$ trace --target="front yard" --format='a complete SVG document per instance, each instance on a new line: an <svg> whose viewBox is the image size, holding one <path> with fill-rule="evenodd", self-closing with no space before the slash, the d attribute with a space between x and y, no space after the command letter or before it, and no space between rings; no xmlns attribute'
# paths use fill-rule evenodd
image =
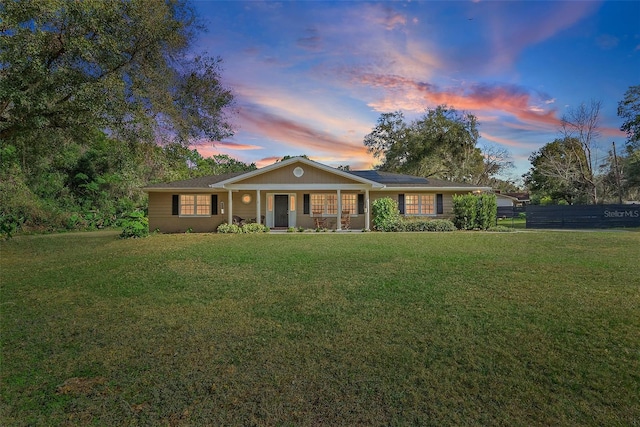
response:
<svg viewBox="0 0 640 427"><path fill-rule="evenodd" d="M0 424L8 425L632 425L640 420L638 397L640 386L640 233L616 231L596 232L440 233L294 233L251 235L156 235L140 240L119 240L113 231L18 237L1 244L1 329Z"/></svg>

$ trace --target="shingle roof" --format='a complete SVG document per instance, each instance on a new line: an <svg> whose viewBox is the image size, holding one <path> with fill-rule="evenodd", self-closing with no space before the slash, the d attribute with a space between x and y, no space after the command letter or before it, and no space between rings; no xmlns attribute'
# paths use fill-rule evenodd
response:
<svg viewBox="0 0 640 427"><path fill-rule="evenodd" d="M420 177L409 175L399 174L375 170L363 170L359 171L345 171L358 177L381 184L388 188L399 187L423 187L446 188L467 188L474 189L479 187L474 185L453 182L437 179ZM207 188L212 184L218 183L248 173L246 172L233 172L221 175L206 176L185 180L163 183L152 184L145 187L147 189L200 189Z"/></svg>
<svg viewBox="0 0 640 427"><path fill-rule="evenodd" d="M437 179L420 177L409 175L399 174L375 170L363 170L361 171L350 171L351 173L360 177L386 185L388 187L422 187L426 186L433 187L440 187L444 188L449 187L454 187L458 188L463 187L477 188L477 185L459 183Z"/></svg>
<svg viewBox="0 0 640 427"><path fill-rule="evenodd" d="M227 174L204 176L186 180L177 181L166 183L159 183L146 186L145 188L178 188L182 189L189 188L208 188L212 184L226 180L236 176L242 175L247 172L232 172Z"/></svg>

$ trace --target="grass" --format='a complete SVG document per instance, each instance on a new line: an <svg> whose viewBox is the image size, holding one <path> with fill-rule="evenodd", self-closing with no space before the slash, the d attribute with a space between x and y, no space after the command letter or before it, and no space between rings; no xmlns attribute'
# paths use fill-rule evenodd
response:
<svg viewBox="0 0 640 427"><path fill-rule="evenodd" d="M112 232L17 237L1 244L1 342L0 425L592 425L638 425L640 418L640 299L639 286L640 233L596 232L442 233L378 233L247 235L156 235L140 240L121 240Z"/></svg>

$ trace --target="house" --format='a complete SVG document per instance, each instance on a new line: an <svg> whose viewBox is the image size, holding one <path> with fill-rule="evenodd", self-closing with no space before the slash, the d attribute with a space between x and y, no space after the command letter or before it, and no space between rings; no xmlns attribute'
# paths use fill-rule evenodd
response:
<svg viewBox="0 0 640 427"><path fill-rule="evenodd" d="M195 232L213 232L223 222L248 222L253 221L266 224L269 228L285 228L292 227L315 228L319 226L340 230L345 228L360 229L370 229L371 219L370 206L375 199L390 197L398 202L400 213L407 216L427 216L435 218L446 218L452 216L452 195L473 192L491 191L490 188L373 170L357 171L344 171L301 157L294 157L254 171L204 177L169 183L149 185L143 189L149 195L149 229L164 232L184 232L189 229Z"/></svg>
<svg viewBox="0 0 640 427"><path fill-rule="evenodd" d="M498 190L495 191L497 206L500 207L523 207L527 205L530 201L528 193L503 193Z"/></svg>

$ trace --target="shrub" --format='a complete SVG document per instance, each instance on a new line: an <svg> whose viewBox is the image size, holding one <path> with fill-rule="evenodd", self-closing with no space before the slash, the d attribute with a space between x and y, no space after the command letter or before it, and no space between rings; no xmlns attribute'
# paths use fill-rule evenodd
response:
<svg viewBox="0 0 640 427"><path fill-rule="evenodd" d="M453 200L454 222L457 228L465 230L477 229L486 230L495 225L497 220L497 207L496 196L492 194L483 194L479 195L469 194L463 195L454 195Z"/></svg>
<svg viewBox="0 0 640 427"><path fill-rule="evenodd" d="M241 232L244 233L261 233L268 232L269 230L270 229L266 226L261 224L255 223L249 223L241 226Z"/></svg>
<svg viewBox="0 0 640 427"><path fill-rule="evenodd" d="M0 236L2 236L7 240L11 238L19 229L24 221L24 219L13 214L6 214L0 213Z"/></svg>
<svg viewBox="0 0 640 427"><path fill-rule="evenodd" d="M399 214L397 202L390 198L386 197L375 200L372 205L372 215L373 229L380 231L399 231L401 220L401 218Z"/></svg>
<svg viewBox="0 0 640 427"><path fill-rule="evenodd" d="M406 218L400 221L399 227L398 231L417 232L431 232L454 231L457 229L451 220L445 219L438 219L418 218L415 217L411 218Z"/></svg>
<svg viewBox="0 0 640 427"><path fill-rule="evenodd" d="M120 235L121 238L139 238L143 237L148 236L149 232L148 223L148 218L144 216L144 213L140 211L135 211L130 213L122 220L121 225L123 226L123 230Z"/></svg>
<svg viewBox="0 0 640 427"><path fill-rule="evenodd" d="M241 230L239 226L235 224L222 223L217 227L217 231L218 233L229 234L236 234L241 232Z"/></svg>
<svg viewBox="0 0 640 427"><path fill-rule="evenodd" d="M453 195L453 203L454 223L457 228L463 230L469 230L474 228L475 224L476 210L477 206L476 197L472 194L466 194L462 195Z"/></svg>

